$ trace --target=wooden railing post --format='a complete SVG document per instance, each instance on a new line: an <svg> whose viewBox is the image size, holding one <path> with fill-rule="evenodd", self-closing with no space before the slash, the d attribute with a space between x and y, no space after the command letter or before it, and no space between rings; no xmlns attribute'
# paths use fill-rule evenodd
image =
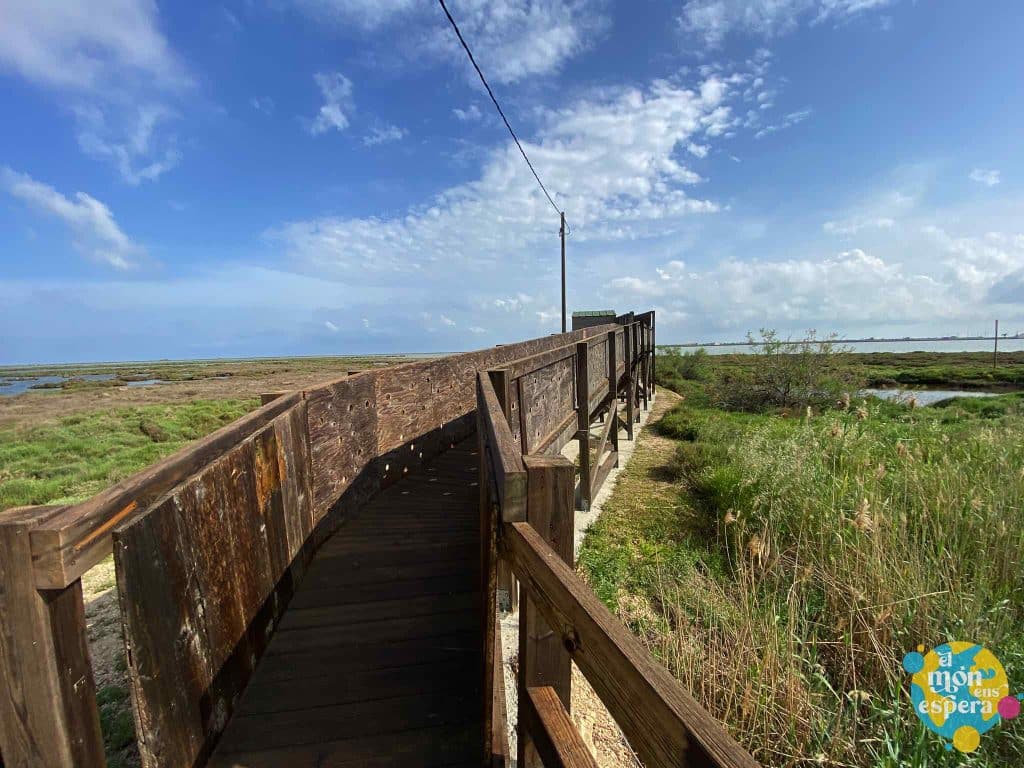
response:
<svg viewBox="0 0 1024 768"><path fill-rule="evenodd" d="M635 325L631 324L626 329L624 336L624 358L626 362L626 376L625 391L627 440L634 441L635 374L635 362L634 358L635 342Z"/></svg>
<svg viewBox="0 0 1024 768"><path fill-rule="evenodd" d="M609 397L608 418L611 422L609 435L613 451L618 452L619 446L618 442L619 430L617 405L618 391L617 354L616 331L608 332L608 375ZM600 455L596 458L600 462ZM618 466L618 460L615 465Z"/></svg>
<svg viewBox="0 0 1024 768"><path fill-rule="evenodd" d="M655 388L656 360L655 324L655 314L652 310L650 317L650 370L649 374L650 390L652 396Z"/></svg>
<svg viewBox="0 0 1024 768"><path fill-rule="evenodd" d="M588 368L589 346L586 342L578 342L576 346L576 388L577 410L577 436L579 448L580 494L580 508L585 511L589 509L592 503L591 486L590 443L589 366Z"/></svg>
<svg viewBox="0 0 1024 768"><path fill-rule="evenodd" d="M573 464L561 456L525 456L524 461L527 474L527 522L570 568L574 561L574 527L573 498L575 477ZM519 714L518 722L522 725L531 721L527 709L529 702L528 688L541 686L554 688L567 712L570 706L571 676L571 659L558 634L553 632L528 594L524 592L520 613L518 690ZM518 732L518 765L524 768L535 768L542 765L527 729L521 725Z"/></svg>
<svg viewBox="0 0 1024 768"><path fill-rule="evenodd" d="M650 341L648 331L648 327L645 322L640 328L641 341L640 364L640 372L642 384L641 388L642 396L642 406L644 410L648 410L649 406L649 365Z"/></svg>
<svg viewBox="0 0 1024 768"><path fill-rule="evenodd" d="M508 603L504 607L513 613L518 607L518 586L515 578L508 563L499 560L497 564L497 590L507 595ZM502 410L508 423L512 425L511 396L511 384L506 370L496 369L488 372Z"/></svg>
<svg viewBox="0 0 1024 768"><path fill-rule="evenodd" d="M105 761L94 679L88 649L81 580L76 580L63 589L37 590L29 537L31 530L56 509L37 507L13 509L0 513L0 750L6 768L29 766L103 768Z"/></svg>

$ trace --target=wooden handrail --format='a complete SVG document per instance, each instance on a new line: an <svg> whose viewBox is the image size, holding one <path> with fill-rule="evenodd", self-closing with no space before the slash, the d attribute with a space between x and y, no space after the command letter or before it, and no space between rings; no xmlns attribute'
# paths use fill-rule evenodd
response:
<svg viewBox="0 0 1024 768"><path fill-rule="evenodd" d="M521 456L487 372L480 372L478 376L481 424L483 429L482 440L492 462L498 503L503 520L525 520L526 486L526 475Z"/></svg>
<svg viewBox="0 0 1024 768"><path fill-rule="evenodd" d="M526 688L525 711L527 715L525 726L529 731L536 749L545 768L597 768L597 763L579 733L555 690L550 685Z"/></svg>
<svg viewBox="0 0 1024 768"><path fill-rule="evenodd" d="M500 555L510 561L518 579L622 729L629 742L646 768L683 768L689 766L711 766L715 768L758 768L759 764L682 687L650 654L528 523L503 523L499 539Z"/></svg>
<svg viewBox="0 0 1024 768"><path fill-rule="evenodd" d="M50 515L31 531L31 541L36 587L42 589L64 589L112 552L111 533L117 525L161 496L169 489L202 468L301 400L301 392L295 392L276 399L247 415L81 503L65 507L55 514Z"/></svg>

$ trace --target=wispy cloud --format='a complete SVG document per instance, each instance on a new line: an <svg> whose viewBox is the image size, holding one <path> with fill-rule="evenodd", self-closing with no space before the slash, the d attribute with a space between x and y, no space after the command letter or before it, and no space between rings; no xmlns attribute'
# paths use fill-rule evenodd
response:
<svg viewBox="0 0 1024 768"><path fill-rule="evenodd" d="M458 120L466 122L474 122L478 121L482 118L483 114L479 107L475 104L471 104L467 109L455 108L452 111L454 115Z"/></svg>
<svg viewBox="0 0 1024 768"><path fill-rule="evenodd" d="M363 137L362 142L365 146L373 146L402 140L407 134L406 130L397 126L388 124L383 124L371 128L369 132Z"/></svg>
<svg viewBox="0 0 1024 768"><path fill-rule="evenodd" d="M144 249L135 243L121 230L108 207L84 192L77 192L70 199L48 185L38 181L25 174L16 172L8 168L0 168L0 180L7 192L39 212L57 217L64 222L72 232L76 248L98 261L118 269L127 269L133 266L135 258L144 254Z"/></svg>
<svg viewBox="0 0 1024 768"><path fill-rule="evenodd" d="M343 131L349 126L350 116L354 110L353 89L352 82L344 75L338 72L323 72L314 74L314 80L322 95L324 102L317 115L310 123L309 129L312 134L319 135L331 130Z"/></svg>
<svg viewBox="0 0 1024 768"><path fill-rule="evenodd" d="M66 0L44 3L35 3L7 0L1 4L3 21L0 25L0 67L14 71L31 81L43 85L85 91L96 91L112 87L123 88L125 78L147 81L150 86L181 88L191 82L191 76L172 51L158 24L158 8L153 0L91 0L87 3Z"/></svg>
<svg viewBox="0 0 1024 768"><path fill-rule="evenodd" d="M690 0L684 4L678 20L681 29L701 42L704 47L711 49L720 47L727 36L738 32L760 38L771 38L791 33L803 23L818 24L831 21L841 23L861 14L892 5L897 0Z"/></svg>
<svg viewBox="0 0 1024 768"><path fill-rule="evenodd" d="M191 74L171 48L160 28L158 6L151 0L97 0L86 3L60 0L46 3L0 2L0 69L18 74L29 82L57 92L74 117L80 148L90 157L110 162L124 181L132 185L155 179L178 164L180 157L176 136L164 127L177 113L166 104L182 97L194 83Z"/></svg>
<svg viewBox="0 0 1024 768"><path fill-rule="evenodd" d="M588 49L610 24L602 0L472 0L458 3L452 10L462 30L472 43L475 54L490 79L498 83L512 83L531 76L542 75L556 71L567 61ZM403 35L408 64L422 67L424 62L446 61L464 70L467 78L476 81L458 42L444 18L433 5L412 0L293 0L294 5L307 14L334 24L341 34L355 26L365 33L386 33L389 46L393 46L396 35Z"/></svg>
<svg viewBox="0 0 1024 768"><path fill-rule="evenodd" d="M998 185L1001 181L1001 174L999 170L993 169L987 169L975 168L969 173L969 178L973 181L991 187Z"/></svg>
<svg viewBox="0 0 1024 768"><path fill-rule="evenodd" d="M760 139L772 134L801 123L813 114L813 110L809 108L805 108L800 110L787 114L778 122L767 125L759 130L755 134L755 138Z"/></svg>
<svg viewBox="0 0 1024 768"><path fill-rule="evenodd" d="M161 104L143 104L135 110L115 112L113 125L106 111L97 106L82 106L74 109L78 130L78 144L88 156L110 161L127 184L137 185L144 181L152 181L177 166L181 158L176 135L164 129L164 125L177 117L176 113Z"/></svg>
<svg viewBox="0 0 1024 768"><path fill-rule="evenodd" d="M273 114L275 110L275 103L272 98L265 96L261 97L257 96L250 99L250 104L254 110L268 116Z"/></svg>

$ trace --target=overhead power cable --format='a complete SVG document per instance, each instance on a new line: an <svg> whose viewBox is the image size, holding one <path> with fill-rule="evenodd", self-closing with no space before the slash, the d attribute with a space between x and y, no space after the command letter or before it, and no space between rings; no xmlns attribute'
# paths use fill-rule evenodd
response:
<svg viewBox="0 0 1024 768"><path fill-rule="evenodd" d="M515 133L472 53L457 24L443 0L437 0L448 19L468 57L515 143L548 201L557 213L564 215L554 201L543 183Z"/></svg>

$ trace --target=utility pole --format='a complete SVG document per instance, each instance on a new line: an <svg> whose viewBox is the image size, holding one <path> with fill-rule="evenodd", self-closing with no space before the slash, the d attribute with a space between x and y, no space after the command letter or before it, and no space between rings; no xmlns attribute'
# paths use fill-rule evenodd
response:
<svg viewBox="0 0 1024 768"><path fill-rule="evenodd" d="M566 234L565 225L565 215L563 210L560 214L560 228L559 232L561 241L561 332L565 334L567 329L566 318L566 272L565 249L565 238Z"/></svg>
<svg viewBox="0 0 1024 768"><path fill-rule="evenodd" d="M995 370L997 363L998 342L999 332L999 321L997 318L995 321L994 340L993 363L993 370Z"/></svg>

